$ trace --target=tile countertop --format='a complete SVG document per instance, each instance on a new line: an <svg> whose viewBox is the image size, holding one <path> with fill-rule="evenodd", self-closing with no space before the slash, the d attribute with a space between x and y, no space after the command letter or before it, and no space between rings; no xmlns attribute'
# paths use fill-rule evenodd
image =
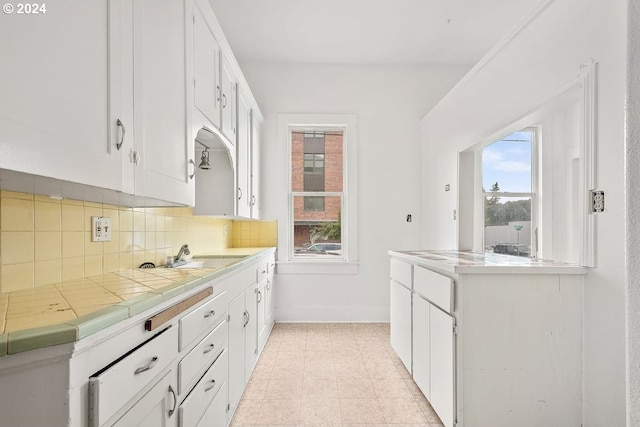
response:
<svg viewBox="0 0 640 427"><path fill-rule="evenodd" d="M230 260L231 264L217 268L183 268L127 269L84 278L65 281L56 284L0 294L0 356L17 353L43 347L73 342L137 314L256 259L258 254L271 252L274 248L233 248L198 255L197 258L245 258L240 261Z"/></svg>
<svg viewBox="0 0 640 427"><path fill-rule="evenodd" d="M451 250L443 251L411 250L413 251L389 251L389 255L407 260L448 273L462 274L469 273L500 274L586 274L589 269L574 264L523 257L490 253Z"/></svg>

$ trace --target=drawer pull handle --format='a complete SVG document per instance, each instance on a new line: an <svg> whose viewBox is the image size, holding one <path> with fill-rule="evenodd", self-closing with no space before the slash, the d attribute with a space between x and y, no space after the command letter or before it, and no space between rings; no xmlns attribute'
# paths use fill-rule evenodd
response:
<svg viewBox="0 0 640 427"><path fill-rule="evenodd" d="M168 415L170 418L175 411L177 403L177 398L176 394L171 385L169 387L169 391L173 396L173 407L172 409L168 411Z"/></svg>
<svg viewBox="0 0 640 427"><path fill-rule="evenodd" d="M250 320L250 316L248 312L245 310L243 314L245 322L244 320L243 328L244 327L246 327Z"/></svg>
<svg viewBox="0 0 640 427"><path fill-rule="evenodd" d="M135 370L134 374L136 375L147 371L153 368L157 363L159 359L157 356L154 356L146 366L140 367Z"/></svg>
<svg viewBox="0 0 640 427"><path fill-rule="evenodd" d="M258 296L257 303L263 302L262 301L262 294L259 290L257 294Z"/></svg>
<svg viewBox="0 0 640 427"><path fill-rule="evenodd" d="M207 354L211 352L211 350L212 352L215 346L215 344L209 344L209 345L203 352L203 354Z"/></svg>
<svg viewBox="0 0 640 427"><path fill-rule="evenodd" d="M216 381L215 380L215 379L210 381L211 384L204 389L205 392L212 390L215 386Z"/></svg>
<svg viewBox="0 0 640 427"><path fill-rule="evenodd" d="M206 318L210 317L215 316L215 312L216 311L212 310L208 312L203 316Z"/></svg>

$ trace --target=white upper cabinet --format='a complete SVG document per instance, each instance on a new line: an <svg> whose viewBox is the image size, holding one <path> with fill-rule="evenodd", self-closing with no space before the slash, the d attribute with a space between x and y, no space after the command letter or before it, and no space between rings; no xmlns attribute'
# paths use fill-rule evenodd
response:
<svg viewBox="0 0 640 427"><path fill-rule="evenodd" d="M0 36L12 42L0 44L0 55L3 59L0 84L3 101L0 105L0 168L113 190L128 194L183 204L193 205L194 193L188 170L193 144L187 124L186 13L184 1L162 0L102 0L98 1L64 0L48 6L44 16L4 15Z"/></svg>
<svg viewBox="0 0 640 427"><path fill-rule="evenodd" d="M134 136L133 159L135 175L135 194L188 205L194 205L194 177L196 165L193 159L193 144L190 127L187 123L187 74L185 57L187 53L187 15L184 1L166 0L134 0L133 5L133 86Z"/></svg>
<svg viewBox="0 0 640 427"><path fill-rule="evenodd" d="M222 56L221 78L222 98L222 107L221 132L234 144L236 140L236 106L237 88L234 76L231 70L228 56L224 54Z"/></svg>
<svg viewBox="0 0 640 427"><path fill-rule="evenodd" d="M193 38L194 72L194 101L195 107L216 127L220 129L222 92L220 75L221 71L221 53L220 48L199 8L196 3L193 12Z"/></svg>
<svg viewBox="0 0 640 427"><path fill-rule="evenodd" d="M251 138L251 110L244 96L241 92L238 97L238 112L237 135L237 215L245 217L251 217L251 209L250 202L251 198L250 181L250 168L251 158L250 154Z"/></svg>
<svg viewBox="0 0 640 427"><path fill-rule="evenodd" d="M251 194L250 200L251 210L251 218L256 219L261 219L260 208L261 204L260 193L260 142L261 120L256 111L252 111L251 142L250 182Z"/></svg>
<svg viewBox="0 0 640 427"><path fill-rule="evenodd" d="M108 0L78 1L66 0L49 4L44 15L32 16L13 14L3 14L0 29L0 56L2 63L0 70L0 91L2 99L0 103L0 168L117 190L121 190L122 158L115 145L118 129L109 119L109 92L110 88L108 54L109 37Z"/></svg>

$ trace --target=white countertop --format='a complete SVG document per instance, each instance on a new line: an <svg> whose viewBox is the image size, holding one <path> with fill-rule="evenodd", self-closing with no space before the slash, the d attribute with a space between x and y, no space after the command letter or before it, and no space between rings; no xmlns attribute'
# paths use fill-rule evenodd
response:
<svg viewBox="0 0 640 427"><path fill-rule="evenodd" d="M473 273L496 274L586 274L588 269L579 265L547 260L490 253L451 250L445 251L417 250L409 251L389 251L390 256L406 259L414 263L445 272L458 274Z"/></svg>

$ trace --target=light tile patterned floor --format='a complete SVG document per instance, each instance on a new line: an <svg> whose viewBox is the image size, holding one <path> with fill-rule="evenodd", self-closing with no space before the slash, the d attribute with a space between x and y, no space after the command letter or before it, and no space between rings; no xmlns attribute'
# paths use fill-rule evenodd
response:
<svg viewBox="0 0 640 427"><path fill-rule="evenodd" d="M231 424L237 426L382 426L442 427L441 422L389 344L389 324L289 324L283 323L275 325L237 409Z"/></svg>

